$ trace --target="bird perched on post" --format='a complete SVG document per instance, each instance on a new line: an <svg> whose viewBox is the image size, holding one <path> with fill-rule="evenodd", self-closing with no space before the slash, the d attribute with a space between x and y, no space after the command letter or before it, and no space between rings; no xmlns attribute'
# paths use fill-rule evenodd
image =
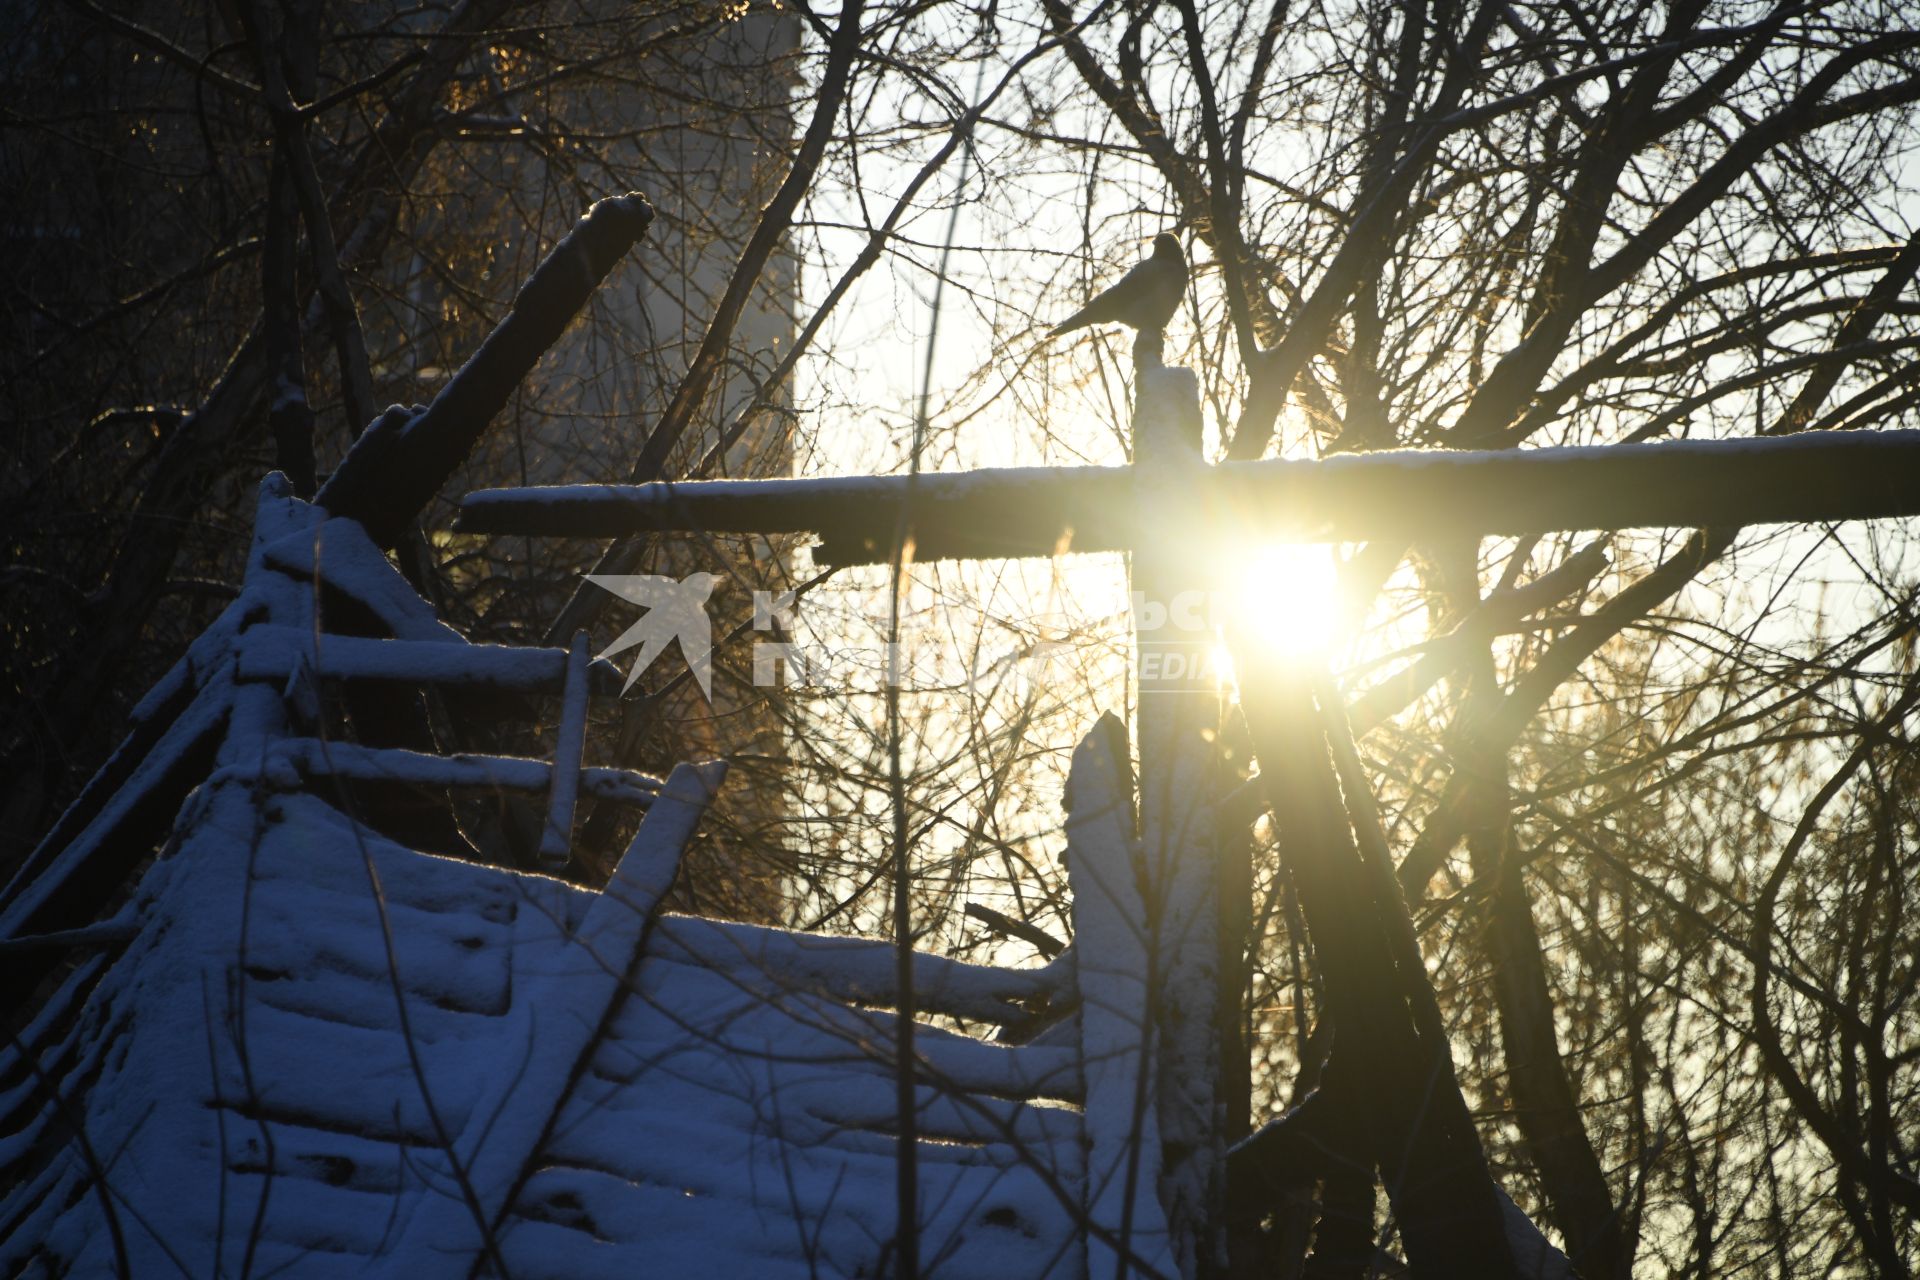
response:
<svg viewBox="0 0 1920 1280"><path fill-rule="evenodd" d="M1095 324L1123 323L1144 333L1163 331L1182 299L1188 279L1188 266L1178 238L1169 232L1156 235L1151 256L1131 269L1121 280L1097 296L1050 332L1055 336Z"/></svg>

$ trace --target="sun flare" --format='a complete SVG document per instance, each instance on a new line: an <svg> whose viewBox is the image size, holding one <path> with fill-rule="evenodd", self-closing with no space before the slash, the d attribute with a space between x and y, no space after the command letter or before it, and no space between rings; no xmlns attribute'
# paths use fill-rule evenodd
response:
<svg viewBox="0 0 1920 1280"><path fill-rule="evenodd" d="M1275 544L1259 547L1244 559L1230 582L1237 626L1257 638L1262 651L1297 658L1322 654L1332 645L1338 621L1338 586L1331 546L1320 544Z"/></svg>

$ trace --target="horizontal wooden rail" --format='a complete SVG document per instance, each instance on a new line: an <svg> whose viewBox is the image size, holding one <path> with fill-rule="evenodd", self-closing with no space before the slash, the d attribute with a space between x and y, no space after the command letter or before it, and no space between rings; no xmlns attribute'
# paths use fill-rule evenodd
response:
<svg viewBox="0 0 1920 1280"><path fill-rule="evenodd" d="M718 972L748 990L802 990L842 1003L886 1007L897 1006L897 953L890 941L818 934L804 934L768 927L682 916L662 916L654 945L657 956ZM1059 960L1045 966L1019 969L971 963L916 950L912 958L914 998L919 1011L1002 1025L1028 1017L1030 1002L1067 1000L1075 975L1070 961Z"/></svg>
<svg viewBox="0 0 1920 1280"><path fill-rule="evenodd" d="M543 760L474 754L436 755L393 748L374 748L352 743L293 738L274 742L275 764L283 763L305 778L331 777L349 780L456 789L497 789L543 794L551 789L552 767ZM587 766L579 769L579 791L592 797L642 807L650 806L663 784L652 776L620 768Z"/></svg>
<svg viewBox="0 0 1920 1280"><path fill-rule="evenodd" d="M828 566L888 560L903 505L909 508L915 559L1013 557L1116 550L1189 536L1331 541L1466 533L1488 535L1573 530L1834 521L1920 515L1920 431L1804 433L1793 437L1487 452L1404 450L1308 461L1277 460L1192 467L1201 527L1168 528L1141 513L1134 493L1138 467L1009 468L930 474L507 489L476 492L465 498L457 527L470 532L612 538L652 531L819 534L815 560Z"/></svg>
<svg viewBox="0 0 1920 1280"><path fill-rule="evenodd" d="M322 679L364 680L482 687L531 692L560 692L567 678L569 655L566 649L373 638L310 632L273 624L260 624L242 633L237 676L243 680L284 681L301 668ZM586 666L592 689L604 693L618 692L623 681L619 670L611 662L596 660Z"/></svg>

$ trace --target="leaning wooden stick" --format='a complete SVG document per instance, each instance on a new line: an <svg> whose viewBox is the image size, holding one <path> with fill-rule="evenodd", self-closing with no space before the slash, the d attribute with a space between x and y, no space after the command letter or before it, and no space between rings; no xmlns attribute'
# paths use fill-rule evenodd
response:
<svg viewBox="0 0 1920 1280"><path fill-rule="evenodd" d="M533 366L557 340L600 283L652 223L655 211L643 195L631 193L595 203L538 267L519 292L509 313L433 400L423 409L392 408L369 426L318 495L317 502L331 512L359 520L382 548L391 547L458 467Z"/></svg>

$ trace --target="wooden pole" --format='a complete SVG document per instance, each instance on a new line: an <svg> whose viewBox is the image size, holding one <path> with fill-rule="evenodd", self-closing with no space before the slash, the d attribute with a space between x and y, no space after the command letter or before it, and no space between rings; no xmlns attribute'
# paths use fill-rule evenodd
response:
<svg viewBox="0 0 1920 1280"><path fill-rule="evenodd" d="M1223 1152L1216 1094L1218 1070L1219 904L1212 800L1215 746L1220 720L1214 637L1206 608L1210 584L1205 561L1182 538L1166 538L1139 545L1132 561L1139 702L1138 717L1141 875L1150 955L1149 1007L1156 1044L1155 1098L1161 1151L1160 1192L1181 1275L1198 1278L1222 1274L1225 1263L1221 1213ZM1198 381L1189 369L1165 367L1152 352L1138 351L1134 447L1140 480L1133 493L1141 526L1190 527L1201 462Z"/></svg>
<svg viewBox="0 0 1920 1280"><path fill-rule="evenodd" d="M454 472L539 359L550 349L601 282L649 227L655 212L639 192L597 201L556 246L522 286L508 314L426 408L412 411L396 406L367 426L339 467L321 488L316 501L329 512L358 519L380 547L391 548Z"/></svg>

